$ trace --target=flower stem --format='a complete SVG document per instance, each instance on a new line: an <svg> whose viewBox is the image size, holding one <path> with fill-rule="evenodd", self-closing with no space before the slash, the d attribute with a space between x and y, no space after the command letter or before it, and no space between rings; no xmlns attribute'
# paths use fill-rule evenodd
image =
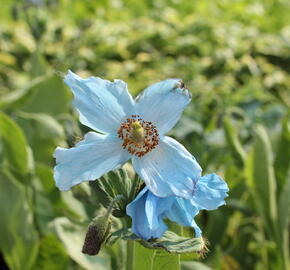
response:
<svg viewBox="0 0 290 270"><path fill-rule="evenodd" d="M134 241L128 240L127 243L127 255L126 266L126 270L133 270L134 260Z"/></svg>

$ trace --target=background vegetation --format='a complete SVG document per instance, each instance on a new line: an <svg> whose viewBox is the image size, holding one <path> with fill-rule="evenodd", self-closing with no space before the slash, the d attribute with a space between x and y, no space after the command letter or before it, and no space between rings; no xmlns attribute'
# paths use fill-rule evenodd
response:
<svg viewBox="0 0 290 270"><path fill-rule="evenodd" d="M216 172L225 178L230 187L230 195L225 206L216 211L201 213L197 219L210 243L210 254L204 259L199 259L191 254L180 258L182 269L220 269L224 270L253 269L289 269L290 147L290 90L290 2L286 0L229 0L215 1L159 0L115 0L105 1L73 0L30 0L22 1L2 0L0 11L0 231L0 269L29 270L121 269L124 245L122 241L111 247L106 247L98 257L88 257L80 253L87 223L94 214L95 205L88 203L86 185L74 188L73 192L60 193L55 187L52 172L54 161L52 155L56 145L70 146L89 129L80 125L70 104L72 98L69 90L62 81L62 74L70 69L82 76L93 75L108 79L118 78L127 82L132 93L136 94L150 84L171 77L181 77L193 94L193 99L179 123L170 134L183 143L202 165L205 173ZM180 266L162 262L151 269L176 269ZM137 246L136 259L137 263L143 260L141 247ZM140 263L135 269L148 269L147 263Z"/></svg>

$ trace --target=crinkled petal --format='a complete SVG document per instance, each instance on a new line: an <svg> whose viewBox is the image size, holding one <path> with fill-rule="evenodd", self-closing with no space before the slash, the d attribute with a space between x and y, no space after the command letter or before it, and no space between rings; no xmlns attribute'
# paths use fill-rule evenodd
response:
<svg viewBox="0 0 290 270"><path fill-rule="evenodd" d="M153 150L140 158L135 156L132 159L134 168L139 175L145 182L151 192L155 195L161 197L165 197L174 195L186 198L192 198L194 190L194 184L201 173L201 168L193 156L180 144L175 140L169 137L164 137L159 141L159 145Z"/></svg>
<svg viewBox="0 0 290 270"><path fill-rule="evenodd" d="M163 198L155 196L154 194L149 191L148 192L147 197L145 205L145 210L149 225L150 228L158 227L158 225L163 216L163 214L170 206L173 202L174 201L174 197L169 197Z"/></svg>
<svg viewBox="0 0 290 270"><path fill-rule="evenodd" d="M91 77L84 79L81 78L77 75L70 71L68 73L64 79L65 83L70 87L74 95L74 104L79 114L81 123L97 131L108 134L109 133L116 133L122 121L128 116L134 114L134 101L128 91L126 83L120 80L116 80L112 82L96 77Z"/></svg>
<svg viewBox="0 0 290 270"><path fill-rule="evenodd" d="M132 232L141 238L147 240L153 238L160 238L167 229L167 227L163 221L164 212L169 208L173 202L174 198L173 197L165 198L161 198L157 197L149 191L146 186L131 203L127 205L126 211L128 215L132 218Z"/></svg>
<svg viewBox="0 0 290 270"><path fill-rule="evenodd" d="M166 216L173 221L178 223L184 226L191 226L193 218L198 214L199 210L199 208L195 205L191 204L190 200L185 199L177 197L176 196L173 204L170 210L166 212Z"/></svg>
<svg viewBox="0 0 290 270"><path fill-rule="evenodd" d="M184 226L189 226L194 228L196 237L201 236L201 229L197 225L194 218L199 212L199 211L204 209L209 210L213 210L226 203L224 200L227 197L228 187L226 183L218 176L215 174L209 174L199 178L196 183L194 195L193 195L192 199L187 199L175 197L175 200L170 209L165 212L165 216L166 216L171 220L180 224Z"/></svg>
<svg viewBox="0 0 290 270"><path fill-rule="evenodd" d="M156 83L145 89L142 93L137 96L136 101L136 112L146 121L150 121L157 127L159 134L163 135L167 132L172 129L179 119L184 109L189 103L191 99L191 95L189 91L183 87L185 86L180 79L168 79L163 81Z"/></svg>
<svg viewBox="0 0 290 270"><path fill-rule="evenodd" d="M213 173L214 174L208 174L199 178L196 184L196 190L193 197L191 201L194 204L200 209L213 210L217 208L222 205L226 204L225 203L224 199L228 196L227 193L229 190L227 185L225 181L217 175Z"/></svg>
<svg viewBox="0 0 290 270"><path fill-rule="evenodd" d="M195 237L201 237L202 235L202 231L197 224L193 218L191 227L194 229L195 233Z"/></svg>
<svg viewBox="0 0 290 270"><path fill-rule="evenodd" d="M68 149L58 147L55 151L54 156L56 159L56 165L54 169L54 178L56 182L56 185L60 190L65 191L69 190L73 186L85 181L94 180L102 176L102 175L115 168L127 161L130 157L127 151L122 148L120 139L115 137L98 134L94 132L89 132L82 141L78 143L75 147Z"/></svg>
<svg viewBox="0 0 290 270"><path fill-rule="evenodd" d="M171 208L165 212L165 216L171 220L183 226L188 226L194 228L196 237L200 237L201 235L201 230L196 223L194 219L195 216L199 213L199 209L196 205L191 203L191 200L175 197L175 199L173 203Z"/></svg>

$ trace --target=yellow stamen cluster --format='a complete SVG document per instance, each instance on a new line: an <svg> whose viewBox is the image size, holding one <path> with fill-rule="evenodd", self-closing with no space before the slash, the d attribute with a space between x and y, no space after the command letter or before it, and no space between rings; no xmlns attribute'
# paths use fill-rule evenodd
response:
<svg viewBox="0 0 290 270"><path fill-rule="evenodd" d="M139 157L143 156L149 152L157 146L159 141L159 137L158 132L155 125L152 124L152 122L145 121L138 116L140 115L132 115L131 118L127 118L125 122L122 123L118 131L118 137L124 141L122 145L124 149L127 149L130 154L135 155Z"/></svg>

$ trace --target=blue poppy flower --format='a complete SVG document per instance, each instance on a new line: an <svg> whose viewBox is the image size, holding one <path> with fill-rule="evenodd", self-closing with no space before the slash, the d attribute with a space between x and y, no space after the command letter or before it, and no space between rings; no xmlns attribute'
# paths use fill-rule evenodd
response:
<svg viewBox="0 0 290 270"><path fill-rule="evenodd" d="M209 174L199 178L195 184L195 191L191 199L186 199L174 196L163 198L158 197L153 194L145 187L131 203L127 205L126 213L132 218L132 232L141 238L147 240L153 238L160 238L167 229L167 227L163 220L165 217L184 226L188 226L194 228L195 232L195 237L200 237L202 232L193 218L198 214L200 210L213 210L226 203L224 200L227 197L228 187L224 180L215 174Z"/></svg>
<svg viewBox="0 0 290 270"><path fill-rule="evenodd" d="M201 168L193 156L180 144L175 140L164 135L176 124L184 109L190 102L191 96L188 90L184 88L182 81L178 79L168 79L154 84L146 89L134 100L128 91L126 83L120 80L112 82L95 77L84 79L69 71L63 80L71 89L74 95L74 105L78 112L81 123L98 132L90 132L86 134L83 140L70 149L58 147L54 154L57 164L54 171L54 177L58 188L63 191L69 190L73 186L85 181L97 179L109 171L117 168L131 158L134 169L144 181L153 194L160 197L165 197L175 195L186 198L191 198L193 193L195 180L201 175Z"/></svg>

